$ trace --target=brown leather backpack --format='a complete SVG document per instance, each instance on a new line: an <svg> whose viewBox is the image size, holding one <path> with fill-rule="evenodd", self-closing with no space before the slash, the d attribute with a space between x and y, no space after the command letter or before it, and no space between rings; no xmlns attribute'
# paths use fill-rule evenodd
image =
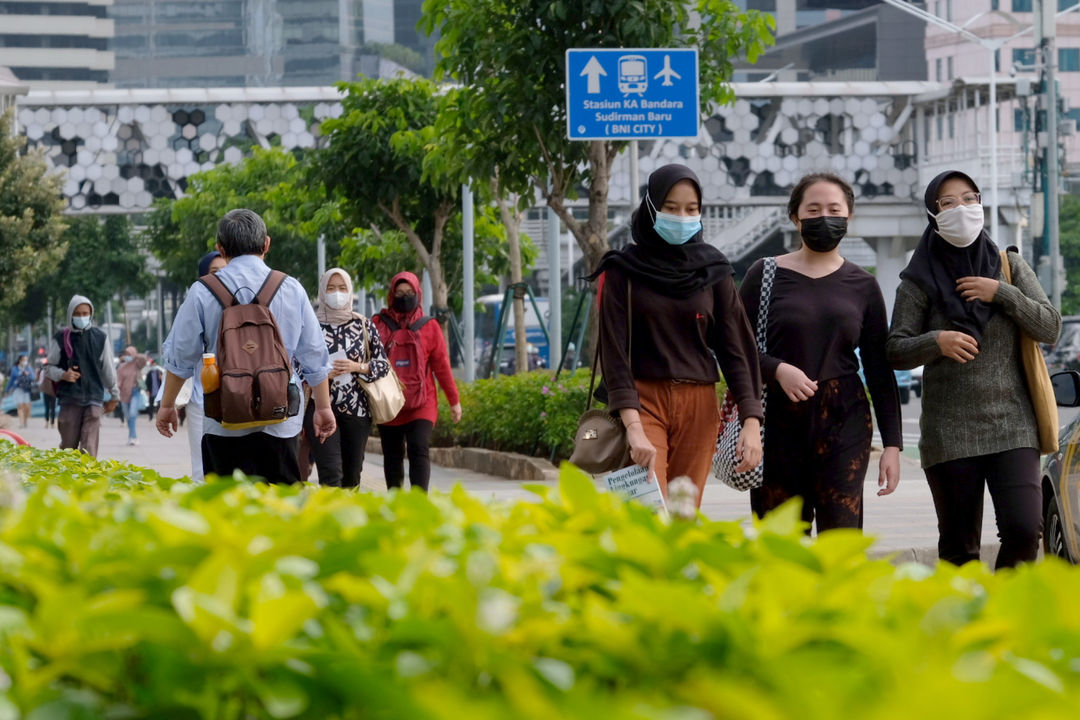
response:
<svg viewBox="0 0 1080 720"><path fill-rule="evenodd" d="M216 275L206 274L199 281L212 292L223 308L217 342L216 357L220 379L219 390L205 395L205 414L227 429L242 429L279 423L298 413L299 391L291 382L292 372L288 354L282 341L280 331L269 306L287 276L283 272L272 270L251 303L240 303L235 296Z"/></svg>

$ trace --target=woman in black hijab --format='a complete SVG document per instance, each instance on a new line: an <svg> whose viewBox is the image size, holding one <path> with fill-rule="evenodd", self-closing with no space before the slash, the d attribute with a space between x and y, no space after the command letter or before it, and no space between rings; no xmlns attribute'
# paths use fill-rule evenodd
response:
<svg viewBox="0 0 1080 720"><path fill-rule="evenodd" d="M1001 541L996 567L1007 567L1035 559L1042 527L1042 506L1037 427L1020 356L1021 333L1041 342L1056 342L1062 321L1028 264L1012 249L1007 253L1012 283L1005 282L1001 255L985 229L979 187L966 174L952 170L935 177L923 198L929 223L897 289L887 349L890 362L898 369L924 365L920 449L921 461L933 495L939 526L939 558L958 565L979 558L984 487L988 487L994 504Z"/></svg>
<svg viewBox="0 0 1080 720"><path fill-rule="evenodd" d="M721 252L703 241L701 226L701 188L697 177L688 167L672 164L656 170L649 178L647 191L632 221L633 245L605 255L593 277L605 275L600 306L601 362L611 410L618 410L626 429L633 462L651 469L666 497L668 478L688 475L698 488L698 506L715 450L720 415L714 383L718 382L717 361L737 401L743 423L740 444L743 470L760 462L761 385L754 336L735 287L731 265Z"/></svg>

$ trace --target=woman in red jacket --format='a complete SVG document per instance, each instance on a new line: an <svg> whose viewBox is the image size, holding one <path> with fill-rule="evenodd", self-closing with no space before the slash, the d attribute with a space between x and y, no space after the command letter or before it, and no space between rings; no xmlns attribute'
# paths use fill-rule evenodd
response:
<svg viewBox="0 0 1080 720"><path fill-rule="evenodd" d="M457 388L451 371L447 344L439 323L424 315L421 306L421 290L418 278L412 272L400 272L391 280L388 307L372 318L394 369L405 388L405 405L393 421L378 426L384 457L384 476L388 489L402 487L404 479L404 462L407 446L410 486L427 492L430 476L429 447L434 425L438 416L436 378L449 403L453 422L459 422L462 414Z"/></svg>

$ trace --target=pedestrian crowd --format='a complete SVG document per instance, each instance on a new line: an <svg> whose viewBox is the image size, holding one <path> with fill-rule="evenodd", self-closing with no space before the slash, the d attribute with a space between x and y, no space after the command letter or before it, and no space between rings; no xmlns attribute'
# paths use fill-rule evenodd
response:
<svg viewBox="0 0 1080 720"><path fill-rule="evenodd" d="M893 494L899 480L899 455L903 447L899 394L893 370L924 366L920 453L938 517L940 558L958 565L979 557L984 489L988 488L998 517L998 568L1036 559L1043 524L1038 425L1020 355L1022 337L1053 344L1061 331L1061 319L1029 267L1017 252L1000 253L985 229L980 191L974 180L958 170L942 173L928 185L925 197L926 229L901 278L890 323L882 293L874 276L842 257L838 247L856 213L854 191L844 179L831 173L810 173L794 186L786 211L801 242L796 250L753 263L737 290L729 261L703 240L701 218L702 186L691 169L673 163L653 172L631 225L633 244L605 255L593 277L601 281L599 355L609 407L622 423L631 461L647 468L666 496L669 479L687 476L701 495L710 470L736 488L750 488L750 508L759 517L792 498L801 498L803 519L818 530L863 527L863 494L875 418L883 446L878 469L878 495ZM734 469L723 464L723 420L714 388L722 371L738 424ZM579 445L598 436L579 433Z"/></svg>
<svg viewBox="0 0 1080 720"><path fill-rule="evenodd" d="M700 500L710 472L719 475L717 439L726 422L735 422L735 471L754 477L748 505L759 517L792 498L801 498L803 519L817 530L863 527L863 492L875 420L884 447L876 470L879 496L897 489L902 441L900 398L893 370L924 366L920 454L938 518L940 558L959 564L979 556L984 487L993 498L1002 545L999 568L1035 559L1042 528L1038 427L1019 356L1021 336L1053 344L1062 320L1019 253L1001 253L984 228L980 191L973 179L958 171L941 173L925 190L926 229L902 276L890 319L875 276L841 256L839 247L856 212L854 191L844 179L831 173L811 173L795 185L786 208L800 247L753 263L738 286L731 262L702 237L700 181L690 169L673 163L653 171L631 224L633 244L604 256L592 277L600 284L598 358L608 410L624 427L628 462L644 466L666 496L669 480L688 476ZM377 428L387 489L408 485L426 492L430 476L429 451L441 388L455 423L462 415L442 327L424 314L421 283L411 272L390 277L385 308L370 318L355 311L352 277L339 267L320 277L314 306L300 282L267 265L272 243L262 218L248 209L227 212L218 225L215 250L203 257L162 349L161 365L128 346L116 366L105 333L93 325L94 303L79 294L71 298L64 326L51 338L47 360L36 373L21 356L6 384L25 427L32 391L48 395L46 422L58 426L62 447L97 454L100 419L120 404L129 427L129 444L138 444L136 414L149 403L159 432L171 438L186 415L193 481L238 470L274 482L304 482L314 465L321 485L359 486L368 438ZM733 420L722 414L715 388L722 375L728 391Z"/></svg>

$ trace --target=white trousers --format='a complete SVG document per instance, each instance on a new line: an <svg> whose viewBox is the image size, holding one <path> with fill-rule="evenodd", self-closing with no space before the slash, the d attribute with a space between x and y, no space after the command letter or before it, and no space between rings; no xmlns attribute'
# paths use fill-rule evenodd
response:
<svg viewBox="0 0 1080 720"><path fill-rule="evenodd" d="M202 406L190 401L186 406L186 422L191 464L191 479L196 484L202 484L204 480L201 446L203 431L204 410Z"/></svg>

